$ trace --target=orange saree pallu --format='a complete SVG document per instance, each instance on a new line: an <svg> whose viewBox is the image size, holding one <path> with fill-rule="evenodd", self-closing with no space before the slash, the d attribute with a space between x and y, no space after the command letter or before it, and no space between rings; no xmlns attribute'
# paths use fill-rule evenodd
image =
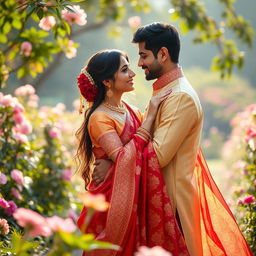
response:
<svg viewBox="0 0 256 256"><path fill-rule="evenodd" d="M141 125L140 121L132 109L127 105L128 112L125 126L120 138L124 146L119 152L115 164L112 165L104 182L98 186L94 186L93 181L90 185L89 191L94 194L102 193L106 196L106 200L111 203L107 212L95 212L86 226L85 233L93 233L97 240L108 241L121 247L121 251L107 250L96 250L89 252L84 252L83 256L132 256L136 252L138 247L143 245L151 247L158 245L171 252L173 256L189 256L188 251L178 225L175 218L170 201L168 197L164 181L155 152L151 143L147 144L143 139L136 134L136 130ZM86 220L87 211L84 207L78 221L78 225L81 229ZM94 150L95 158L106 158L106 154L98 148ZM102 136L108 136L106 141L115 143L111 137L113 132Z"/></svg>
<svg viewBox="0 0 256 256"><path fill-rule="evenodd" d="M203 256L253 256L253 255L242 234L233 215L213 179L211 175L201 150L199 150L195 171L198 189L200 205L200 216L203 252Z"/></svg>

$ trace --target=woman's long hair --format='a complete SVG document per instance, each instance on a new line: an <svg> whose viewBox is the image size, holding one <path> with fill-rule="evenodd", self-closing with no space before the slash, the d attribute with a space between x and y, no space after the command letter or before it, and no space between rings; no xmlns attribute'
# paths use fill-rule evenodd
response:
<svg viewBox="0 0 256 256"><path fill-rule="evenodd" d="M81 174L85 182L85 188L86 190L91 178L90 167L94 160L92 152L92 142L88 130L88 125L90 117L97 107L104 101L106 93L106 87L102 82L105 80L110 79L114 80L114 74L118 71L120 64L120 59L122 55L128 60L127 56L124 52L117 50L104 50L99 52L98 52L90 58L87 64L87 71L92 77L95 83L98 88L98 95L92 106L86 110L84 116L84 120L81 126L76 133L79 143L76 156L76 161L78 166L78 170Z"/></svg>

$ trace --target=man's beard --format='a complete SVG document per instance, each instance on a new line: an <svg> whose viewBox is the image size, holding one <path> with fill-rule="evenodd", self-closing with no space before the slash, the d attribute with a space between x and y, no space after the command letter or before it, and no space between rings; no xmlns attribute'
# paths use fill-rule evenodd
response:
<svg viewBox="0 0 256 256"><path fill-rule="evenodd" d="M145 76L146 80L151 80L159 78L159 75L160 77L158 70L157 72L153 71L149 71L148 69L148 74L146 74L146 78Z"/></svg>
<svg viewBox="0 0 256 256"><path fill-rule="evenodd" d="M150 64L151 69L150 71L148 66L142 66L142 69L146 69L148 70L148 74L145 74L146 81L147 80L151 80L159 78L161 76L161 72L162 68L160 64L158 63L159 62L155 63L151 65Z"/></svg>

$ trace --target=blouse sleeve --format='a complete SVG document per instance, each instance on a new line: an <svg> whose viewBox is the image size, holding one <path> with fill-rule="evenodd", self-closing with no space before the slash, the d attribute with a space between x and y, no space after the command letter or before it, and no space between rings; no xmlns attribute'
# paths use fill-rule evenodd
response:
<svg viewBox="0 0 256 256"><path fill-rule="evenodd" d="M89 133L93 144L97 147L101 147L106 153L109 157L114 153L120 149L121 149L123 145L118 134L116 130L116 125L113 119L103 112L97 112L91 116L89 121L88 128Z"/></svg>

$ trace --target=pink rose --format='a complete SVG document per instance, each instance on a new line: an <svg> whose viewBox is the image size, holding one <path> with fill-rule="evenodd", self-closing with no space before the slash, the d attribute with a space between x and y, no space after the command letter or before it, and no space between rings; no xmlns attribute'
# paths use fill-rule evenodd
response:
<svg viewBox="0 0 256 256"><path fill-rule="evenodd" d="M168 252L161 247L160 246L156 246L151 248L144 246L140 246L138 252L136 252L134 256L161 256L159 255L164 256L171 256L173 255L169 252Z"/></svg>
<svg viewBox="0 0 256 256"><path fill-rule="evenodd" d="M71 218L63 219L57 216L53 216L48 218L47 219L48 224L51 229L51 230L55 232L60 230L66 232L66 233L70 233L75 232L76 228L75 224L74 223Z"/></svg>
<svg viewBox="0 0 256 256"><path fill-rule="evenodd" d="M56 23L56 21L54 17L55 16L46 16L48 17L44 17L40 20L39 25L39 27L43 29L44 30L48 31L54 27Z"/></svg>
<svg viewBox="0 0 256 256"><path fill-rule="evenodd" d="M66 169L62 171L62 179L66 181L70 181L72 177L72 170L68 169Z"/></svg>
<svg viewBox="0 0 256 256"><path fill-rule="evenodd" d="M20 194L19 190L18 190L14 188L12 188L11 191L11 193L16 199L21 200L23 199L22 195Z"/></svg>
<svg viewBox="0 0 256 256"><path fill-rule="evenodd" d="M0 172L0 184L3 185L7 183L7 179L6 175Z"/></svg>
<svg viewBox="0 0 256 256"><path fill-rule="evenodd" d="M24 180L22 172L16 169L15 169L11 171L11 178L17 182L18 184L23 185L24 185Z"/></svg>
<svg viewBox="0 0 256 256"><path fill-rule="evenodd" d="M32 128L31 124L27 121L25 121L21 123L18 127L18 131L21 135L22 134L26 135L32 132Z"/></svg>
<svg viewBox="0 0 256 256"><path fill-rule="evenodd" d="M246 204L250 204L255 202L255 200L254 196L250 195L246 196L243 200L243 203Z"/></svg>
<svg viewBox="0 0 256 256"><path fill-rule="evenodd" d="M0 104L1 104L7 107L8 106L14 107L15 105L14 99L9 93L8 95L4 95L0 100Z"/></svg>
<svg viewBox="0 0 256 256"><path fill-rule="evenodd" d="M35 93L35 90L33 86L29 84L27 84L25 85L20 87L15 90L14 93L17 96L22 96L31 95Z"/></svg>
<svg viewBox="0 0 256 256"><path fill-rule="evenodd" d="M132 16L134 17L130 17L128 20L128 23L131 28L138 28L141 24L141 18L138 16Z"/></svg>
<svg viewBox="0 0 256 256"><path fill-rule="evenodd" d="M14 112L13 118L16 124L20 124L24 122L25 118L23 114L20 112L16 112L15 114Z"/></svg>
<svg viewBox="0 0 256 256"><path fill-rule="evenodd" d="M5 212L9 215L13 215L16 211L17 210L17 206L14 201L9 201L8 204L9 202L9 207L5 209Z"/></svg>
<svg viewBox="0 0 256 256"><path fill-rule="evenodd" d="M9 206L9 204L4 198L0 198L0 206L3 208L8 208Z"/></svg>
<svg viewBox="0 0 256 256"><path fill-rule="evenodd" d="M48 236L52 234L51 230L47 222L46 218L45 218L36 212L33 211L29 209L22 208L18 208L16 212L13 215L19 225L27 229L28 234L33 237L38 236Z"/></svg>
<svg viewBox="0 0 256 256"><path fill-rule="evenodd" d="M7 235L9 232L9 227L8 223L6 219L1 219L0 217L0 234L3 235Z"/></svg>
<svg viewBox="0 0 256 256"><path fill-rule="evenodd" d="M20 54L26 56L30 56L32 49L32 44L29 42L26 41L22 43L21 46Z"/></svg>
<svg viewBox="0 0 256 256"><path fill-rule="evenodd" d="M54 127L50 129L49 132L49 136L52 138L60 138L61 136L60 130L58 128Z"/></svg>
<svg viewBox="0 0 256 256"><path fill-rule="evenodd" d="M72 6L67 6L75 11L74 12L74 13L67 10L66 9L62 11L62 18L68 22L69 24L70 25L74 23L75 23L81 26L85 25L87 22L86 17L87 19L87 15L83 9L81 9L79 5L74 5Z"/></svg>
<svg viewBox="0 0 256 256"><path fill-rule="evenodd" d="M18 133L17 133L13 135L13 138L18 142L23 143L27 143L28 141L28 139L26 135Z"/></svg>
<svg viewBox="0 0 256 256"><path fill-rule="evenodd" d="M24 112L24 108L20 103L16 103L16 104L13 110L14 110L14 113L23 113Z"/></svg>

